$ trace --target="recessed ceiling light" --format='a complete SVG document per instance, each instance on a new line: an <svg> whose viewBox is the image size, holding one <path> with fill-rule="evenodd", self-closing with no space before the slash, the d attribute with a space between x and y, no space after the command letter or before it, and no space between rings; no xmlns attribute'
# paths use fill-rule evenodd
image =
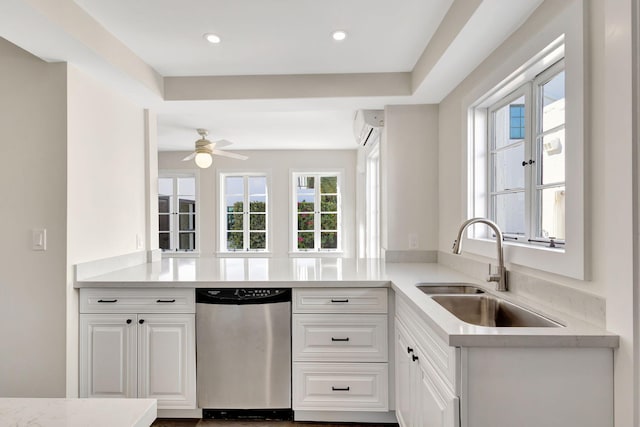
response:
<svg viewBox="0 0 640 427"><path fill-rule="evenodd" d="M221 42L221 39L218 35L210 33L206 33L208 34L204 34L204 38L209 42L213 44L217 44Z"/></svg>
<svg viewBox="0 0 640 427"><path fill-rule="evenodd" d="M332 33L332 38L336 41L342 41L347 37L347 33L345 31L341 30L337 30Z"/></svg>

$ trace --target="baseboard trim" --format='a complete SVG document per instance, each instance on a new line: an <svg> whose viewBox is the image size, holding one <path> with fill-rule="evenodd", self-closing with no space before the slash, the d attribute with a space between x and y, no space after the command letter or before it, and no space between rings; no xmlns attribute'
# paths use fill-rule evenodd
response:
<svg viewBox="0 0 640 427"><path fill-rule="evenodd" d="M382 412L336 411L302 411L296 410L294 413L294 421L337 422L373 423L392 424L397 425L397 420L395 415L395 411Z"/></svg>

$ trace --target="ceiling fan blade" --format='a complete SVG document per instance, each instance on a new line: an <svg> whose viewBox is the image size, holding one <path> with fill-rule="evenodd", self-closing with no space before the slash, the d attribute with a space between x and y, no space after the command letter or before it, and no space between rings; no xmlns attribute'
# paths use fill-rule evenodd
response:
<svg viewBox="0 0 640 427"><path fill-rule="evenodd" d="M213 142L213 145L216 147L225 147L231 145L232 143L231 141L223 139L219 140L217 140Z"/></svg>
<svg viewBox="0 0 640 427"><path fill-rule="evenodd" d="M219 150L213 149L215 150L212 150L213 154L222 156L241 160L245 160L248 159L248 156L243 155L231 152L230 152Z"/></svg>
<svg viewBox="0 0 640 427"><path fill-rule="evenodd" d="M194 152L182 159L182 161L187 161L191 160L196 157L196 152Z"/></svg>

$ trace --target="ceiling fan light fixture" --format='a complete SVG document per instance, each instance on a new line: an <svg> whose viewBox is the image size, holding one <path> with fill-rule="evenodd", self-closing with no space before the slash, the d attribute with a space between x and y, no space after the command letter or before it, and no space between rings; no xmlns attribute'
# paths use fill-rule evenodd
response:
<svg viewBox="0 0 640 427"><path fill-rule="evenodd" d="M213 159L211 154L207 152L198 152L195 157L195 163L199 168L203 168L204 169L210 167L212 164Z"/></svg>

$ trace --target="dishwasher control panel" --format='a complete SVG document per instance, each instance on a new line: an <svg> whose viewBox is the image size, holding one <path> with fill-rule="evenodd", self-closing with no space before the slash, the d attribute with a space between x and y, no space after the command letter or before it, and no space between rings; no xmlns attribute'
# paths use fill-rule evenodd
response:
<svg viewBox="0 0 640 427"><path fill-rule="evenodd" d="M280 302L284 302L291 301L291 289L273 288L216 288L214 289L200 288L196 290L196 303L209 304L256 304Z"/></svg>

